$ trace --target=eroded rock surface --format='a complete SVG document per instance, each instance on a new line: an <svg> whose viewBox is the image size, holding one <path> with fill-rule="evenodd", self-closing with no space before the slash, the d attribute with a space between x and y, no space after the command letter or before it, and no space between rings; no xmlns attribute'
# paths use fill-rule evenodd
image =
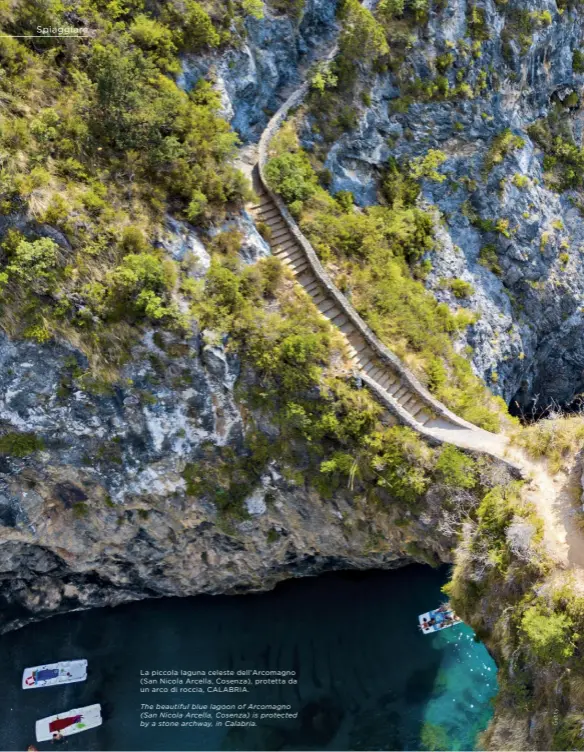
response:
<svg viewBox="0 0 584 752"><path fill-rule="evenodd" d="M377 511L345 491L327 501L274 463L263 470L246 502L240 522L224 521L211 497L189 495L184 476L185 467L204 456L209 447L228 446L240 454L247 420L234 396L235 381L244 386L255 375L240 372L240 363L219 344L206 344L204 333L193 336L186 345L166 336L146 334L123 373L124 385L98 394L79 388L72 375L82 358L71 349L0 340L0 424L30 432L43 441L44 449L27 458L4 457L0 463L0 574L1 630L56 612L124 602L149 597L260 590L272 587L280 579L317 573L328 569L393 567L409 561L412 541L430 557L448 559L451 542L448 533L436 533L443 498L439 489L428 494L427 512L406 530L392 523L391 504Z"/></svg>
<svg viewBox="0 0 584 752"><path fill-rule="evenodd" d="M576 93L580 99L584 77L573 70L572 55L582 44L582 14L569 9L560 14L555 3L532 1L520 7L526 13L550 12L551 24L534 30L528 49L521 55L517 35L506 42L503 35L504 17L519 9L519 5L498 6L490 0L479 3L490 38L480 44L480 57L459 54L461 42L472 45L468 24L469 5L461 0L449 0L443 12L431 12L428 29L418 28L406 59L417 77L427 80L432 75L431 64L446 51L455 50L455 60L445 73L452 89L458 84L457 74L465 68L465 80L473 90L470 96L423 101L415 97L406 112L395 112L400 92L394 72L379 73L371 82L371 106L360 106L359 126L332 145L325 166L332 172L332 190L351 190L361 206L377 202L380 175L389 158L412 159L438 148L448 156L441 170L448 177L444 182L424 181L423 200L438 207L445 222L439 229L442 244L431 256L433 270L426 282L439 298L454 306L462 304L440 281L457 277L470 282L476 291L464 304L481 314L459 346L471 345L474 368L494 392L528 410L537 396L539 406L570 403L584 386L584 361L582 303L584 296L584 220L574 204L575 192L559 194L544 187L543 156L526 131L527 127L548 114L552 102ZM485 159L495 137L507 128L524 139L524 146L508 154L502 162L485 170ZM578 144L582 138L582 109L566 107L563 115ZM494 245L500 270L495 273L480 263L481 248ZM477 227L476 219L509 222L505 231L486 231ZM516 174L528 177L522 188L512 182ZM309 148L315 138L307 127L303 138Z"/></svg>

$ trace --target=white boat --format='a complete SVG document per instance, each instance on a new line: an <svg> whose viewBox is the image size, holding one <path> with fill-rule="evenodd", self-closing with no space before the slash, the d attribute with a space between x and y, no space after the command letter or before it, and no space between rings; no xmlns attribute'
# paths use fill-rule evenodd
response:
<svg viewBox="0 0 584 752"><path fill-rule="evenodd" d="M80 660L66 661L27 668L23 671L22 684L23 689L37 688L71 683L83 681L87 678L87 660L84 659Z"/></svg>
<svg viewBox="0 0 584 752"><path fill-rule="evenodd" d="M462 623L461 619L453 611L449 604L445 604L439 608L425 613L418 616L419 624L421 630L423 634L428 634L441 631L445 629Z"/></svg>
<svg viewBox="0 0 584 752"><path fill-rule="evenodd" d="M38 720L35 727L37 742L51 741L55 734L60 734L64 737L68 736L100 726L102 724L101 707L98 703L89 706L78 708Z"/></svg>

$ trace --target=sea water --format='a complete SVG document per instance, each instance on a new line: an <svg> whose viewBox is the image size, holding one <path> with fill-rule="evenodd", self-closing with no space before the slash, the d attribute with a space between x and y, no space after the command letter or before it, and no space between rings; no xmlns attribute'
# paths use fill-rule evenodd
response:
<svg viewBox="0 0 584 752"><path fill-rule="evenodd" d="M25 750L34 740L35 719L98 702L102 704L103 727L66 738L62 750L364 750L473 749L477 733L486 727L492 712L490 701L496 691L496 668L484 646L474 640L472 632L465 624L424 636L417 627L417 615L437 606L444 599L440 592L449 572L421 566L411 566L391 572L337 573L283 583L269 594L164 599L60 616L0 637L0 671L4 696L0 708L0 750ZM172 703L215 704L286 704L299 715L293 719L260 721L256 727L177 728L140 726L141 706ZM140 692L144 671L183 671L290 671L298 683L251 688L250 693L156 694ZM22 668L76 657L89 659L89 679L84 683L22 691L20 687ZM50 744L36 744L40 750L55 747Z"/></svg>

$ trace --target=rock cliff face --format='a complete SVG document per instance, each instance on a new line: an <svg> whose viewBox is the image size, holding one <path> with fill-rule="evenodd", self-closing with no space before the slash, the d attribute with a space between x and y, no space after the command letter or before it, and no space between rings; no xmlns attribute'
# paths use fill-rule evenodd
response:
<svg viewBox="0 0 584 752"><path fill-rule="evenodd" d="M346 492L326 501L275 464L270 466L246 501L247 515L238 523L225 523L209 499L189 496L183 470L211 447L241 449L248 418L234 391L255 380L222 345L198 331L185 346L167 335L146 334L123 371L123 385L110 392L78 381L84 358L70 347L0 340L0 420L4 431L26 432L42 439L44 449L30 457L0 460L0 593L4 630L56 612L157 596L246 591L272 587L279 579L343 567L363 568L399 566L414 557L449 560L453 539L437 532L442 496L436 488L425 497L426 513L405 528L395 525L388 510L373 511ZM389 156L412 157L438 147L449 156L443 168L449 180L424 184L424 200L438 206L445 218L428 283L440 298L454 302L440 285L441 277L461 277L473 283L476 292L466 304L481 312L481 319L468 333L476 368L506 399L519 398L526 404L533 394L568 402L581 387L584 352L580 339L580 297L584 290L584 278L575 265L584 224L568 200L542 187L542 161L524 127L547 112L552 95L563 87L577 88L582 78L573 74L571 52L579 42L582 28L569 11L535 34L528 54L519 60L514 49L503 60L500 37L501 15L493 4L486 3L486 24L495 31L482 48L481 69L489 70L490 89L474 100L415 103L403 114L391 114L398 91L391 73L379 74L373 82L371 106L363 107L358 128L334 144L327 160L335 189L351 189L363 205L375 201L380 170ZM337 31L334 1L307 0L304 14L296 21L270 11L263 20L249 19L239 47L220 55L184 62L182 84L190 89L201 75L212 75L223 97L224 111L245 142L254 143L272 112L314 59L330 46ZM454 43L466 34L466 4L451 0L422 35L410 60L420 76L448 40ZM204 243L188 227L170 218L159 242L174 259L191 253L193 277L203 277L210 262ZM524 136L525 145L484 176L481 168L493 137L507 126ZM246 215L229 219L244 235L242 257L249 262L270 251ZM465 205L484 218L508 218L516 231L508 237L482 233L471 224ZM499 277L478 263L479 250L487 241L496 244L502 273ZM566 265L558 260L560 242L569 236L572 256ZM528 176L528 185L520 190L507 179L517 171ZM551 239L541 252L539 236L550 228ZM477 186L463 185L460 179L471 175ZM577 111L572 117L576 134L580 133ZM557 218L563 221L562 231L551 227Z"/></svg>
<svg viewBox="0 0 584 752"><path fill-rule="evenodd" d="M476 373L508 402L516 402L527 411L536 397L541 408L553 401L568 405L584 386L584 350L582 344L584 278L581 261L584 244L584 220L575 205L579 200L575 191L559 194L545 187L542 153L527 133L527 127L548 114L555 101L572 102L561 111L564 123L579 144L582 138L582 111L579 104L584 77L573 68L573 53L582 44L582 14L569 9L559 13L554 1L499 5L487 0L478 4L490 37L479 44L480 53L469 54L473 41L468 21L471 5L463 0L449 0L440 12L431 11L427 28L417 27L405 59L413 80L436 77L436 60L450 51L453 59L444 72L452 90L463 79L472 90L455 97L411 96L405 107L395 72L386 72L369 79L371 104L360 108L358 128L340 138L331 148L325 165L332 173L332 190L351 190L361 206L376 202L380 173L389 158L410 159L437 148L448 156L441 169L447 179L443 182L424 181L423 199L439 208L443 219L438 229L440 245L431 256L433 269L426 282L438 298L456 306L461 303L440 282L445 278L461 278L472 284L475 292L463 304L481 314L459 346L471 345ZM495 138L508 128L525 142L489 168L484 163ZM531 17L549 11L549 25L534 26L530 37L519 41L512 15L521 12ZM485 246L492 248L498 269L485 262ZM307 126L305 144L315 141Z"/></svg>
<svg viewBox="0 0 584 752"><path fill-rule="evenodd" d="M81 388L74 375L81 357L67 348L0 341L1 379L0 421L5 426L35 434L45 447L30 458L4 458L0 464L0 629L8 629L56 612L158 596L224 592L235 593L270 588L280 579L317 573L326 569L392 567L409 561L408 545L415 541L431 557L448 559L452 540L434 533L442 505L439 491L428 494L427 513L406 529L395 527L387 510L376 512L350 494L338 493L333 500L324 500L301 481L291 480L277 464L270 464L245 502L246 512L242 521L225 523L209 498L189 496L183 474L186 464L202 457L209 448L228 447L240 453L247 420L234 395L236 381L242 389L255 375L240 372L240 363L220 345L208 345L200 333L185 344L166 336L146 334L123 373L125 385L110 393L92 393Z"/></svg>
<svg viewBox="0 0 584 752"><path fill-rule="evenodd" d="M447 528L437 534L445 490L428 491L423 515L410 515L409 525L396 526L391 507L374 508L358 493L343 491L326 500L308 486L301 475L272 462L258 476L245 501L239 520L225 519L209 496L189 493L186 469L221 449L240 457L251 417L269 436L279 430L258 416L254 416L237 395L246 393L257 379L210 331L194 332L187 342L167 333L147 332L133 350L116 388L84 381L87 365L79 351L64 345L41 345L0 337L0 421L2 440L14 443L0 458L0 632L55 613L152 597L206 593L239 593L270 588L281 579L339 568L396 567L414 559L448 561L454 541ZM204 242L188 226L169 218L159 243L177 260L190 253L192 276L202 277L210 264ZM246 216L234 216L222 229L237 228L244 235L240 254L249 263L268 252L267 246ZM23 441L33 441L39 452L20 451Z"/></svg>
<svg viewBox="0 0 584 752"><path fill-rule="evenodd" d="M302 83L302 71L316 58L321 56L324 48L333 42L337 32L336 12L337 0L306 0L300 17L295 19L275 11L266 5L264 19L247 18L245 32L238 46L225 54L185 59L180 84L190 90L202 76L213 79L222 96L224 117L229 120L244 142L257 141L270 116L285 98L286 92Z"/></svg>
<svg viewBox="0 0 584 752"><path fill-rule="evenodd" d="M246 416L235 397L235 385L244 389L254 374L241 374L239 361L205 333L194 333L187 345L150 331L134 350L119 386L112 391L84 384L77 378L87 365L79 351L63 345L39 345L0 337L0 424L5 435L24 434L44 447L33 456L0 459L0 629L8 629L52 613L155 596L247 591L272 587L278 580L333 568L395 566L406 560L405 546L411 536L391 528L388 515L375 515L341 495L328 503L302 485L286 478L276 465L270 466L246 501L247 515L237 526L223 522L211 500L189 497L182 471L210 448L227 447L240 452L246 428ZM223 97L224 113L246 142L255 140L288 87L300 81L301 69L336 36L335 1L307 0L303 14L296 20L268 9L264 20L249 19L240 43L222 56L185 60L182 84L190 89L202 74L213 78ZM192 277L203 278L211 262L204 243L188 226L169 217L160 236L160 245L177 261L188 253ZM246 214L231 217L221 230L236 229L244 236L240 256L249 263L270 251ZM447 557L448 543L438 540L433 547ZM430 517L419 524L420 531L431 525Z"/></svg>

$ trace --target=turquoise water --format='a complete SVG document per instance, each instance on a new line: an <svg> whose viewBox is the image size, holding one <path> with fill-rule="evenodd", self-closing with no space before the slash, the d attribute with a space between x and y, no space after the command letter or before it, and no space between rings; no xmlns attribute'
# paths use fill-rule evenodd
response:
<svg viewBox="0 0 584 752"><path fill-rule="evenodd" d="M0 637L0 670L5 692L0 708L0 749L21 750L34 741L34 721L44 716L100 701L103 707L104 726L69 738L62 750L367 750L472 749L477 733L486 727L491 714L490 700L496 691L496 669L484 646L474 641L471 630L464 625L426 636L417 629L417 614L436 606L442 598L440 591L448 571L412 566L392 572L342 573L284 583L272 592L258 595L204 597L160 600L63 616ZM261 721L256 728L140 728L139 712L141 703L291 704L297 719ZM254 687L247 693L153 695L140 693L140 670L288 670L296 672L298 684ZM19 689L23 667L81 656L89 659L90 675L86 683L25 691ZM37 744L40 750L52 748L52 744Z"/></svg>

